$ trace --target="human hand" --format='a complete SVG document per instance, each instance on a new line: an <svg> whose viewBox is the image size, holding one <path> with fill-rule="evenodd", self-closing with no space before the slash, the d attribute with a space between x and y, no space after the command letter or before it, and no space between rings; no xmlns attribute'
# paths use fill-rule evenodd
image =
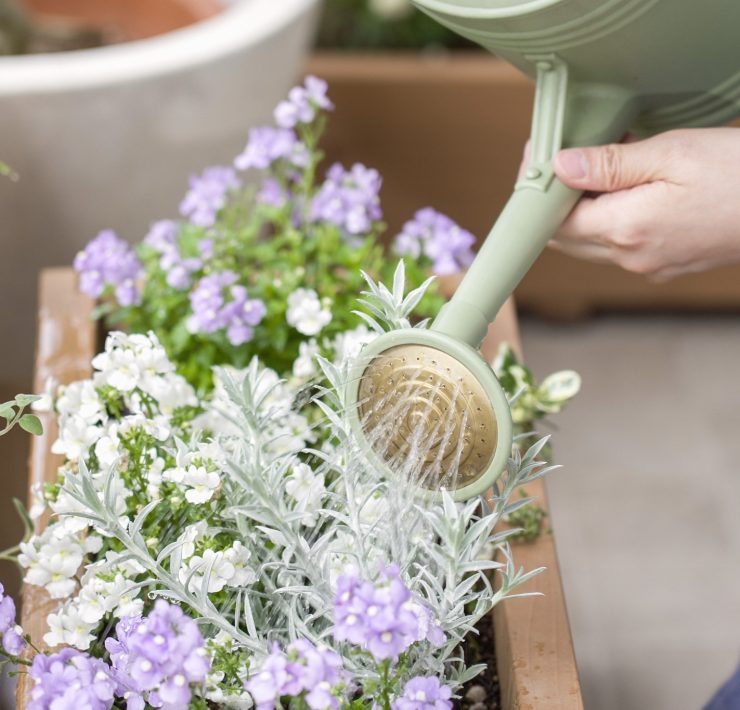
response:
<svg viewBox="0 0 740 710"><path fill-rule="evenodd" d="M671 131L648 139L600 147L563 150L554 160L556 174L566 185L587 191L553 238L551 246L570 255L601 262L612 262L629 271L648 275L657 280L666 280L675 276L740 261L740 128L714 128Z"/></svg>

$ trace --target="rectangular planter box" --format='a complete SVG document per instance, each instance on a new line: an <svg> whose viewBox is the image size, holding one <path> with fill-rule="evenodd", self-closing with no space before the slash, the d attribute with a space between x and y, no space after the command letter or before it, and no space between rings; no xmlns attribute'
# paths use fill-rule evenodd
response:
<svg viewBox="0 0 740 710"><path fill-rule="evenodd" d="M483 239L511 193L530 126L534 84L505 62L481 51L427 54L409 53L370 53L334 52L315 53L305 70L327 80L335 107L324 143L328 163L338 161L348 164L359 161L378 169L384 177L382 201L390 235L396 234L417 209L431 204ZM616 267L588 263L546 250L516 290L518 307L550 317L570 318L605 309L713 309L736 310L740 308L740 266L725 267L708 273L688 275L660 286Z"/></svg>
<svg viewBox="0 0 740 710"><path fill-rule="evenodd" d="M552 520L548 520L549 531L530 543L514 543L515 562L526 569L544 566L548 569L530 582L525 591L541 591L545 596L511 600L500 604L494 609L494 626L498 672L501 685L503 710L582 710L583 706L556 555ZM98 329L91 317L93 302L78 292L75 272L69 267L43 270L39 286L39 312L34 391L41 392L50 378L61 385L90 375L90 362L96 351ZM57 434L53 415L43 414L44 435L33 440L29 466L29 483L54 481L62 458L51 454L50 447ZM22 593L21 624L38 644L45 632L46 617L56 605L39 587L25 586ZM520 348L515 312L510 302L490 331L492 339L505 340ZM19 676L16 707L25 708L31 687L26 674ZM528 493L536 497L539 506L548 507L543 483L539 481L527 487ZM37 528L42 528L46 520L38 520Z"/></svg>

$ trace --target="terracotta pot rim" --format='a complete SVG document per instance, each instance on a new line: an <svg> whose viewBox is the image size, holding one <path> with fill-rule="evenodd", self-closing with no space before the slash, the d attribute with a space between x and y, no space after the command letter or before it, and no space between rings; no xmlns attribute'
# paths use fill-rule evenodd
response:
<svg viewBox="0 0 740 710"><path fill-rule="evenodd" d="M122 44L56 53L4 57L0 58L0 96L57 93L86 90L109 84L126 83L149 77L178 72L190 67L201 65L235 53L245 46L259 44L308 12L318 4L317 0L241 0L225 6L218 15L154 37L129 41Z"/></svg>

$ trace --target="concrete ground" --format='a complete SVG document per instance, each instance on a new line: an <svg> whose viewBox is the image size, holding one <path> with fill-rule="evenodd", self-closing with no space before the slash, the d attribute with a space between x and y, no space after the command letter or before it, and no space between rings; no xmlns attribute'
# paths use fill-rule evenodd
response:
<svg viewBox="0 0 740 710"><path fill-rule="evenodd" d="M522 321L524 349L528 363L540 377L556 369L573 368L582 373L584 384L578 399L556 419L555 458L565 467L551 476L549 490L567 602L587 710L699 710L740 660L740 347L740 317L615 317L611 316L572 325L549 325L529 318Z"/></svg>

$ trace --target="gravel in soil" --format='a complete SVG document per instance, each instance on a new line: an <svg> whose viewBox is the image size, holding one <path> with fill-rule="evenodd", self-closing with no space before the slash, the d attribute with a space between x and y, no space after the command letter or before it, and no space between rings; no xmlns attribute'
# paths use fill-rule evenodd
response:
<svg viewBox="0 0 740 710"><path fill-rule="evenodd" d="M493 614L489 613L478 622L477 626L478 634L471 634L466 638L465 647L465 659L468 666L482 663L486 665L486 670L464 685L461 694L461 698L456 704L457 710L500 710L500 689L496 663L493 627Z"/></svg>

